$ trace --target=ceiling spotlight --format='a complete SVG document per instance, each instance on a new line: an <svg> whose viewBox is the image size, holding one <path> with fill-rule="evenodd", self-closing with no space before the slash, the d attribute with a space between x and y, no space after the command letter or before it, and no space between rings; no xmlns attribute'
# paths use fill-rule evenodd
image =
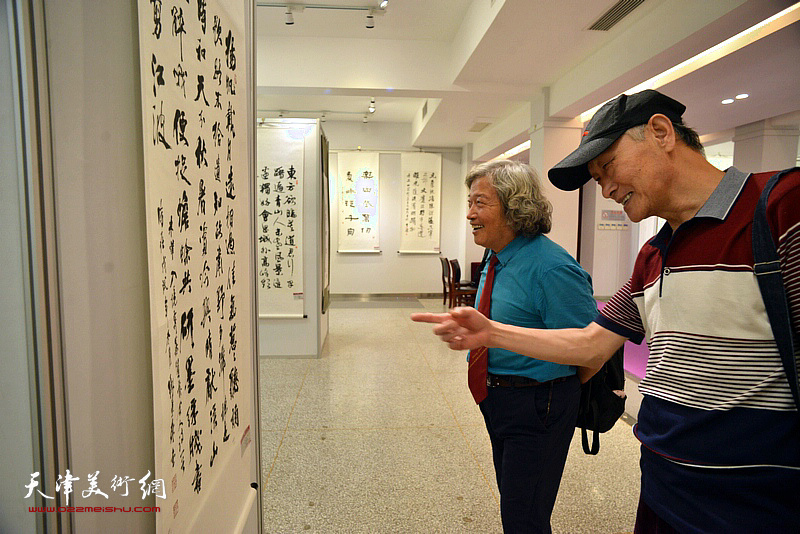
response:
<svg viewBox="0 0 800 534"><path fill-rule="evenodd" d="M375 97L371 98L370 104L368 108L369 113L373 113L376 111L375 102Z"/></svg>
<svg viewBox="0 0 800 534"><path fill-rule="evenodd" d="M721 101L721 103L725 105L730 104L732 104L734 101L735 100L731 98L727 98Z"/></svg>
<svg viewBox="0 0 800 534"><path fill-rule="evenodd" d="M367 115L364 115L362 121L363 123L367 123L368 122L368 118Z"/></svg>
<svg viewBox="0 0 800 534"><path fill-rule="evenodd" d="M293 25L294 23L293 15L291 9L287 6L285 14L285 24L288 25Z"/></svg>
<svg viewBox="0 0 800 534"><path fill-rule="evenodd" d="M749 94L745 93L741 93L743 94L739 94L734 97L738 100L745 99L749 97Z"/></svg>
<svg viewBox="0 0 800 534"><path fill-rule="evenodd" d="M284 113L283 111L279 111L278 116L279 118L283 118L284 117Z"/></svg>
<svg viewBox="0 0 800 534"><path fill-rule="evenodd" d="M370 29L374 28L374 16L371 12L366 15L366 29Z"/></svg>
<svg viewBox="0 0 800 534"><path fill-rule="evenodd" d="M322 123L326 122L326 115L324 111L321 115L320 120Z"/></svg>
<svg viewBox="0 0 800 534"><path fill-rule="evenodd" d="M381 8L379 9L385 9L387 6L389 2L389 0L382 0L379 7Z"/></svg>

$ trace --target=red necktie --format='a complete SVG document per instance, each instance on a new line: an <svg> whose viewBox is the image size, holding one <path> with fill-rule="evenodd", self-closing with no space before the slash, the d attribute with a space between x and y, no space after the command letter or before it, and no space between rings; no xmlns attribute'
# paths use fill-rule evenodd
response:
<svg viewBox="0 0 800 534"><path fill-rule="evenodd" d="M468 374L468 385L477 405L481 403L488 395L487 383L488 373L488 349L485 347L480 347L470 351ZM490 316L491 296L495 274L495 267L498 262L496 255L493 254L490 260L489 267L479 302L478 311L488 317Z"/></svg>

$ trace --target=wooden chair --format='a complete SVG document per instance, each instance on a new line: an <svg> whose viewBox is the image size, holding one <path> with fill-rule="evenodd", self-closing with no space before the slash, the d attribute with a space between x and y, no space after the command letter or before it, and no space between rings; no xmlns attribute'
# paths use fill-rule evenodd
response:
<svg viewBox="0 0 800 534"><path fill-rule="evenodd" d="M442 272L443 296L443 305L447 304L449 294L450 280L450 268L447 257L440 257Z"/></svg>
<svg viewBox="0 0 800 534"><path fill-rule="evenodd" d="M449 260L450 266L450 308L458 306L473 306L476 298L477 288L471 281L461 281L461 271L459 263L457 259Z"/></svg>

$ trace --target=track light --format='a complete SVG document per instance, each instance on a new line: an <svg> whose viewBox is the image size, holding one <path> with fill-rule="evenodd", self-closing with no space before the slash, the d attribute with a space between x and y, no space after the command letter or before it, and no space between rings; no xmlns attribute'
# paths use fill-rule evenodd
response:
<svg viewBox="0 0 800 534"><path fill-rule="evenodd" d="M285 25L294 25L294 13L300 13L308 9L333 10L339 10L361 12L366 12L366 28L371 29L375 27L375 15L381 16L385 14L389 2L386 0L381 1L377 7L372 3L376 0L370 0L371 5L339 5L298 3L298 0L294 0L274 2L266 0L256 0L255 5L259 7L284 9Z"/></svg>
<svg viewBox="0 0 800 534"><path fill-rule="evenodd" d="M364 115L362 121L363 123L367 123L368 121L368 116L366 115Z"/></svg>
<svg viewBox="0 0 800 534"><path fill-rule="evenodd" d="M324 123L325 121L326 123L326 115L323 111L320 117L320 121Z"/></svg>
<svg viewBox="0 0 800 534"><path fill-rule="evenodd" d="M368 108L369 113L374 113L376 110L375 101L375 97L371 98L370 104Z"/></svg>

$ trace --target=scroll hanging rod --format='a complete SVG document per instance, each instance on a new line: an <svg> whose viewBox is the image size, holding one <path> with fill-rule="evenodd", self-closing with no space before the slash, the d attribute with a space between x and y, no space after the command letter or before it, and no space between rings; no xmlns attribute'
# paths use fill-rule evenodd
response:
<svg viewBox="0 0 800 534"><path fill-rule="evenodd" d="M355 11L365 11L372 12L377 15L385 13L386 8L371 6L341 5L307 4L282 3L268 2L257 2L256 7L263 7L288 8L298 12L308 9L344 10Z"/></svg>

